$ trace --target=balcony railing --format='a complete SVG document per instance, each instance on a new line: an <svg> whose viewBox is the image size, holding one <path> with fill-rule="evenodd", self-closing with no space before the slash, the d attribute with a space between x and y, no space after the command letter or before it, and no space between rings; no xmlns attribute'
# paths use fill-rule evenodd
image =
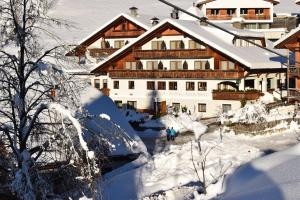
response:
<svg viewBox="0 0 300 200"><path fill-rule="evenodd" d="M206 79L221 79L225 80L230 79L239 79L244 77L244 72L235 70L233 71L209 70L156 70L111 70L108 75L112 78L138 78L136 79L145 78L185 78L189 79L193 78Z"/></svg>
<svg viewBox="0 0 300 200"><path fill-rule="evenodd" d="M213 91L213 100L243 100L241 99L248 100L255 100L259 98L262 94L260 91L232 91L220 90L217 90Z"/></svg>
<svg viewBox="0 0 300 200"><path fill-rule="evenodd" d="M240 16L247 20L270 20L270 16L268 15L242 15Z"/></svg>
<svg viewBox="0 0 300 200"><path fill-rule="evenodd" d="M140 30L131 30L129 31L117 31L109 32L105 33L105 37L107 38L112 37L136 37L141 35L146 31Z"/></svg>
<svg viewBox="0 0 300 200"><path fill-rule="evenodd" d="M230 20L234 17L236 17L235 13L234 15L207 15L207 18L210 20Z"/></svg>
<svg viewBox="0 0 300 200"><path fill-rule="evenodd" d="M119 49L117 48L91 48L93 49L89 49L89 53L91 57L99 57L111 55L113 53Z"/></svg>
<svg viewBox="0 0 300 200"><path fill-rule="evenodd" d="M300 66L290 65L290 67L288 69L289 75L292 76L299 76L300 78Z"/></svg>
<svg viewBox="0 0 300 200"><path fill-rule="evenodd" d="M206 58L211 57L213 56L211 51L204 49L205 50L199 49L181 49L179 50L137 50L133 52L133 56L139 58L151 59L162 58L173 58L177 59L182 58Z"/></svg>

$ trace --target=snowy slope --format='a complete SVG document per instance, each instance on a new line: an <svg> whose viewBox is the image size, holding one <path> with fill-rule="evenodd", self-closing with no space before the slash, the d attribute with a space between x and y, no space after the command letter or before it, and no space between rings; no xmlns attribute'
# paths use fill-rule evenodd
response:
<svg viewBox="0 0 300 200"><path fill-rule="evenodd" d="M76 44L91 33L118 14L123 13L129 13L129 8L133 6L137 7L139 9L139 13L148 15L153 16L170 16L171 8L156 0L89 0L57 0L56 4L52 9L49 14L54 17L69 21L69 22L77 28L72 28L68 31L64 28L54 30L60 38L68 43L72 44ZM184 8L188 8L192 5L193 1L191 0L171 0L170 2L174 3Z"/></svg>
<svg viewBox="0 0 300 200"><path fill-rule="evenodd" d="M270 155L253 161L237 170L233 175L229 177L226 183L226 191L224 195L219 198L222 199L235 200L241 199L245 200L256 199L274 199L278 200L285 199L300 199L300 176L299 172L300 164L300 145L296 145L288 150Z"/></svg>

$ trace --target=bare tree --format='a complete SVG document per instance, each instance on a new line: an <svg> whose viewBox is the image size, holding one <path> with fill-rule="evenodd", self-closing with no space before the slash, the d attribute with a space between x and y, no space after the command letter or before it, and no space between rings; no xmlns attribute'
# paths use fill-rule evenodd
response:
<svg viewBox="0 0 300 200"><path fill-rule="evenodd" d="M40 168L50 163L54 164L63 161L67 164L79 169L77 176L90 178L99 171L90 169L96 166L94 159L93 151L89 151L86 143L83 138L80 125L71 111L78 107L77 90L81 89L74 81L63 73L55 60L60 58L64 50L63 46L57 46L46 49L39 43L41 33L50 34L47 27L62 24L59 20L48 17L47 12L52 3L47 0L1 0L0 5L0 117L0 137L12 154L12 162L11 171L13 176L12 189L21 199L47 199L52 192L39 172Z"/></svg>

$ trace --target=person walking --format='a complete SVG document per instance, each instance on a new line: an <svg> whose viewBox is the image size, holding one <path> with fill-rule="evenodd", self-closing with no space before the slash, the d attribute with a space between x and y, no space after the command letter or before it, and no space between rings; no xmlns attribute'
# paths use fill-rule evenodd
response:
<svg viewBox="0 0 300 200"><path fill-rule="evenodd" d="M173 126L170 131L170 138L173 142L175 140L176 132L173 128Z"/></svg>
<svg viewBox="0 0 300 200"><path fill-rule="evenodd" d="M169 127L166 129L167 142L168 141L171 139L171 131Z"/></svg>

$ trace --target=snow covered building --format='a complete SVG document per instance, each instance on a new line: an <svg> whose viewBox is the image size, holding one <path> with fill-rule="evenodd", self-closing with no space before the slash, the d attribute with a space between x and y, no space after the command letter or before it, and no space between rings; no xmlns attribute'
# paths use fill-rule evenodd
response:
<svg viewBox="0 0 300 200"><path fill-rule="evenodd" d="M126 105L142 111L161 113L165 113L169 106L176 108L185 107L192 112L200 113L205 117L214 116L220 112L239 108L242 101L258 99L262 92L269 90L276 90L285 80L283 60L277 56L261 48L256 47L223 31L206 25L200 25L199 22L169 19L164 19L133 41L110 55L104 60L96 65L90 72L96 75L92 84L96 84L95 80L105 83L106 94L110 96L118 106ZM249 39L263 46L268 44L262 34L243 30L230 28L240 37Z"/></svg>
<svg viewBox="0 0 300 200"><path fill-rule="evenodd" d="M295 0L253 0L249 1L239 0L199 0L195 5L194 3L194 8L190 8L190 11L199 16L202 16L208 18L208 20L219 23L230 23L234 26L243 29L247 29L254 30L265 33L266 38L275 40L280 38L285 32L290 30L296 27L299 23L298 19L298 15L299 11L295 12L291 10L296 4ZM181 19L189 19L185 14L181 16Z"/></svg>
<svg viewBox="0 0 300 200"><path fill-rule="evenodd" d="M80 64L93 65L98 62L99 62L109 55L116 51L142 34L152 26L160 20L156 17L150 18L150 16L140 15L136 7L131 7L129 14L122 13L116 16L84 39L80 41L78 46L66 54L66 56L77 56Z"/></svg>

